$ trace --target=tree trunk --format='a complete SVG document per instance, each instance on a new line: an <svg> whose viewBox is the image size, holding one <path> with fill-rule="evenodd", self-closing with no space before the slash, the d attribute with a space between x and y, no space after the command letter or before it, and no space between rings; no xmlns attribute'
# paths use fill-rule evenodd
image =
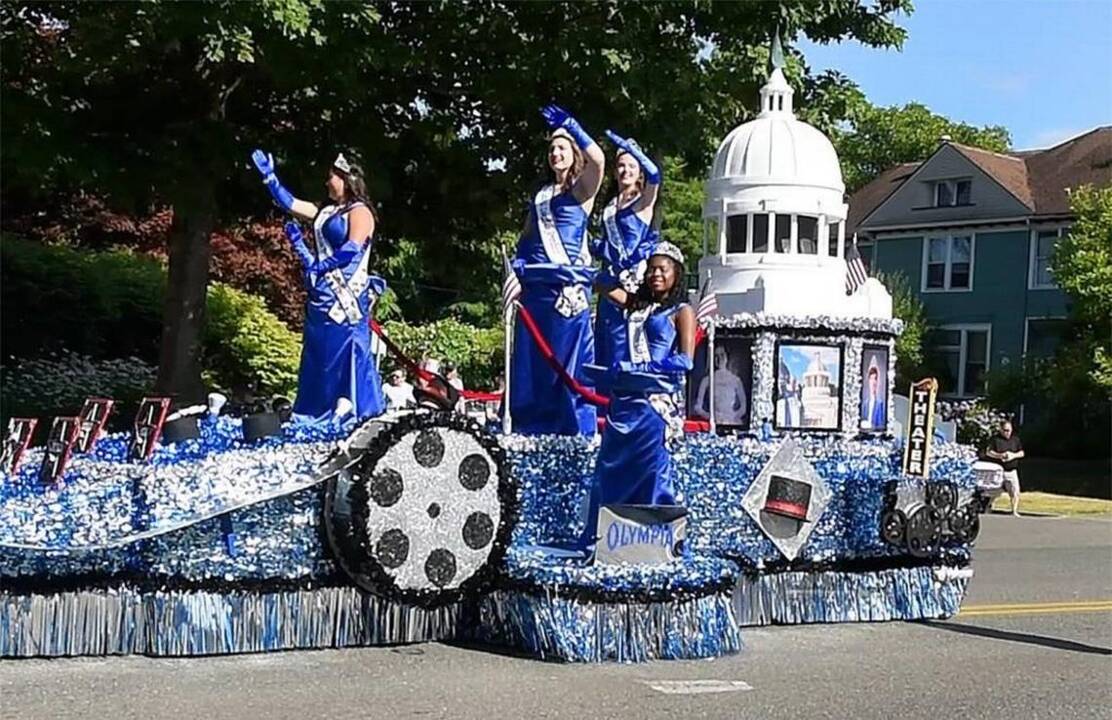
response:
<svg viewBox="0 0 1112 720"><path fill-rule="evenodd" d="M204 401L206 390L201 380L201 354L211 250L210 236L215 223L215 200L211 187L205 186L182 193L174 200L172 225L170 235L168 284L165 297L158 377L156 387L159 393L172 397L179 404L191 404Z"/></svg>

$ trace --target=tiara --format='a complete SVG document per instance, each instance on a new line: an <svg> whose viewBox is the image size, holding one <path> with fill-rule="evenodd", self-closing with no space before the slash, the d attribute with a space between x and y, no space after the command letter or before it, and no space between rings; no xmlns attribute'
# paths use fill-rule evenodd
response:
<svg viewBox="0 0 1112 720"><path fill-rule="evenodd" d="M345 173L351 173L351 165L341 152L333 162L333 166Z"/></svg>
<svg viewBox="0 0 1112 720"><path fill-rule="evenodd" d="M549 136L549 142L559 137L565 138L575 144L575 141L569 131L562 127L558 127Z"/></svg>
<svg viewBox="0 0 1112 720"><path fill-rule="evenodd" d="M683 253L676 245L668 241L661 241L653 247L652 255L657 256L663 256L668 257L681 265L685 264Z"/></svg>

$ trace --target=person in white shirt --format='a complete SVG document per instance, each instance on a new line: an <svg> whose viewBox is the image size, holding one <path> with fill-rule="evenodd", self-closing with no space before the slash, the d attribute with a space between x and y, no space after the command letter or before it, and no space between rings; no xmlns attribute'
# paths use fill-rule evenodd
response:
<svg viewBox="0 0 1112 720"><path fill-rule="evenodd" d="M388 383L382 388L387 400L389 410L399 410L415 406L416 402L412 385L406 382L404 369L397 369L390 373Z"/></svg>
<svg viewBox="0 0 1112 720"><path fill-rule="evenodd" d="M727 350L721 345L717 345L714 354L714 399L716 423L726 425L745 425L748 412L748 399L744 385L739 377L729 369L729 358ZM709 375L700 380L695 407L695 414L705 418L709 418L708 392L710 387L710 379Z"/></svg>

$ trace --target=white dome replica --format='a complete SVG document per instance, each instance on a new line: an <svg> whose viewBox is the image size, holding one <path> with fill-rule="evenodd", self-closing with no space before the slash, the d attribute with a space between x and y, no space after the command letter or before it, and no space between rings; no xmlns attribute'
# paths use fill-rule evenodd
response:
<svg viewBox="0 0 1112 720"><path fill-rule="evenodd" d="M704 206L704 255L699 264L700 278L709 277L723 315L760 312L778 315L891 318L891 297L879 282L871 278L850 297L845 294L845 221L848 208L837 154L828 138L815 128L795 118L793 110L793 92L780 67L775 67L760 92L761 111L757 118L737 127L721 142L711 170Z"/></svg>

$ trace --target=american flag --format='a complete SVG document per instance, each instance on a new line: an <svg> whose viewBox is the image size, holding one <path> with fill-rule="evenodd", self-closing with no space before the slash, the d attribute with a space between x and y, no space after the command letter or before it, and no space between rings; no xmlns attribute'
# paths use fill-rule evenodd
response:
<svg viewBox="0 0 1112 720"><path fill-rule="evenodd" d="M852 295L856 289L865 283L868 277L865 267L860 254L857 248L856 235L855 233L852 244L846 250L846 258L845 256L846 267L845 286L847 295Z"/></svg>
<svg viewBox="0 0 1112 720"><path fill-rule="evenodd" d="M696 316L697 324L702 325L710 322L712 318L718 314L718 304L716 292L710 289L710 279L708 278L703 287L701 298L696 311Z"/></svg>
<svg viewBox="0 0 1112 720"><path fill-rule="evenodd" d="M503 253L504 271L505 275L502 287L502 306L504 318L508 316L514 304L520 296L522 291L520 281L511 266L504 252Z"/></svg>

